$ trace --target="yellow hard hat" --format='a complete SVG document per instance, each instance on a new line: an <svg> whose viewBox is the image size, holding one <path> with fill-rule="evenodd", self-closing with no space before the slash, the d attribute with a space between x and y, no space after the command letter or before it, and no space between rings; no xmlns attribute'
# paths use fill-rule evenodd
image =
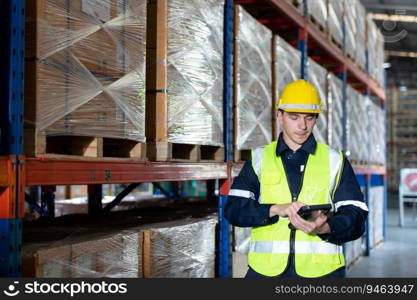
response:
<svg viewBox="0 0 417 300"><path fill-rule="evenodd" d="M319 113L323 112L326 108L321 101L318 93L314 86L308 82L302 79L291 82L285 86L281 94L280 98L277 102L277 109L281 109L288 112L311 113Z"/></svg>

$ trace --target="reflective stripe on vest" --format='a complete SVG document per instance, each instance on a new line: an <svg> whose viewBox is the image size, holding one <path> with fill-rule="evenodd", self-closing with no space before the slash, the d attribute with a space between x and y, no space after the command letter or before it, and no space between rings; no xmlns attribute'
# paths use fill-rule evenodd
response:
<svg viewBox="0 0 417 300"><path fill-rule="evenodd" d="M255 200L255 196L253 192L247 190L235 189L231 189L228 194L228 196L235 196L240 197L247 198Z"/></svg>
<svg viewBox="0 0 417 300"><path fill-rule="evenodd" d="M367 207L366 203L362 202L363 201L353 200L346 200L342 201L339 201L335 203L335 205L336 211L337 211L339 207L348 205L352 205L360 208L365 211L368 211L368 207Z"/></svg>
<svg viewBox="0 0 417 300"><path fill-rule="evenodd" d="M259 179L261 176L261 169L263 158L264 151L264 147L260 147L255 149L253 149L251 154L252 162L252 166L255 173L258 177ZM262 201L261 192L258 199L259 204L260 203L262 203Z"/></svg>
<svg viewBox="0 0 417 300"><path fill-rule="evenodd" d="M333 195L338 185L343 164L343 157L341 153L330 148L325 144L317 143L317 147L314 153L309 155L304 170L302 189L298 196L298 201L311 205L318 204L332 203ZM287 218L279 218L278 222L264 226L254 227L251 232L251 238L250 251L248 255L248 262L252 269L261 274L268 276L275 276L284 272L287 266L290 250L290 235L291 231L288 227L289 222ZM305 277L320 277L332 272L344 265L344 258L340 246L326 242L315 234L307 234L299 230L295 230L295 269L298 275ZM252 164L261 184L261 191L262 203L269 204L283 204L292 202L292 197L281 158L276 156L276 141L263 148L262 155L255 150L252 154ZM261 169L255 170L255 166L259 168L259 164Z"/></svg>
<svg viewBox="0 0 417 300"><path fill-rule="evenodd" d="M342 247L337 245L326 242L315 242L295 241L295 252L301 254L338 254L342 252ZM250 252L261 253L289 253L289 241L257 241L250 244Z"/></svg>

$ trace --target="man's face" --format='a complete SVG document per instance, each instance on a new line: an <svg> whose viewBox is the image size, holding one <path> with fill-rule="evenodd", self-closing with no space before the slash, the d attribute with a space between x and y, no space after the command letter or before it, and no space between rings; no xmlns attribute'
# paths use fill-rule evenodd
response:
<svg viewBox="0 0 417 300"><path fill-rule="evenodd" d="M282 127L283 134L285 139L287 143L292 143L298 145L302 145L308 138L312 132L313 129L316 122L316 114L308 113L299 113L287 112L279 110L278 113L278 121Z"/></svg>

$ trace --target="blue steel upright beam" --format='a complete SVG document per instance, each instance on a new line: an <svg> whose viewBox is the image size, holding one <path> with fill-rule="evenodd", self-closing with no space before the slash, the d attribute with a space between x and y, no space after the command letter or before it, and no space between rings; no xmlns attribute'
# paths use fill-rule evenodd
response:
<svg viewBox="0 0 417 300"><path fill-rule="evenodd" d="M7 106L2 108L1 149L3 155L8 154L12 154L21 155L23 151L23 86L24 54L24 0L1 0L1 13L2 23L1 35L2 43L1 58L2 62L1 67L2 106Z"/></svg>
<svg viewBox="0 0 417 300"><path fill-rule="evenodd" d="M224 60L223 73L224 81L223 94L224 130L225 162L229 162L233 161L233 86L233 25L234 17L233 0L226 0L224 10Z"/></svg>
<svg viewBox="0 0 417 300"><path fill-rule="evenodd" d="M371 221L370 218L372 217L368 215L368 217L366 221L366 229L365 234L366 244L364 256L369 256L371 247L370 242L370 235L373 234L373 229L374 231L372 219ZM370 199L371 179L371 175L367 174L365 176L366 183L365 188L365 202L368 208L371 206Z"/></svg>
<svg viewBox="0 0 417 300"><path fill-rule="evenodd" d="M102 191L102 187L101 183L96 185L88 185L88 214L91 215L100 215L102 212L102 201L103 195Z"/></svg>
<svg viewBox="0 0 417 300"><path fill-rule="evenodd" d="M342 112L343 110L342 117L342 126L343 130L342 145L343 151L346 152L347 146L347 100L348 102L347 95L347 72L345 66L341 66L342 69L340 73L339 72L339 77L342 81L343 85L342 86Z"/></svg>
<svg viewBox="0 0 417 300"><path fill-rule="evenodd" d="M297 46L301 53L301 67L300 65L301 70L300 75L301 73L301 79L309 80L308 79L308 35L307 31L305 27L300 27L298 30L298 44ZM307 19L308 17L308 5L307 0L303 0L304 14L304 18Z"/></svg>
<svg viewBox="0 0 417 300"><path fill-rule="evenodd" d="M370 179L368 175L366 174L359 174L357 175L356 175L358 182L360 186L363 191L364 196L364 200L367 205L369 204L369 189ZM368 227L370 226L369 217L368 217L365 223L365 233L363 239L364 237L365 245L365 251L364 255L369 257L369 253L370 245L369 247L370 242L369 235L370 228Z"/></svg>
<svg viewBox="0 0 417 300"><path fill-rule="evenodd" d="M55 217L55 195L56 187L54 186L42 186L41 189L41 207L42 209L41 216L47 218L51 218Z"/></svg>
<svg viewBox="0 0 417 300"><path fill-rule="evenodd" d="M227 278L232 276L231 234L230 225L224 216L224 209L227 199L228 188L230 185L231 175L231 163L233 160L233 136L232 125L233 121L232 108L233 101L232 94L233 89L232 85L233 81L233 31L234 9L233 0L226 0L224 8L224 94L223 92L224 100L224 133L225 155L225 161L228 162L228 179L222 184L222 188L219 194L218 214L219 222L218 274L219 277Z"/></svg>
<svg viewBox="0 0 417 300"><path fill-rule="evenodd" d="M301 79L309 80L308 79L308 65L307 40L307 31L303 28L299 28L298 31L298 49L300 50L301 54Z"/></svg>
<svg viewBox="0 0 417 300"><path fill-rule="evenodd" d="M383 211L384 209L383 228L383 236L385 241L387 237L387 235L388 213L388 177L387 170L383 178L384 190L384 204ZM388 159L388 155L387 151L388 151L387 143L386 143L385 144L385 154L384 152L385 160L385 166L387 165ZM383 106L384 115L384 119L386 123L387 117L387 106ZM388 133L386 129L385 131L385 136L384 138L386 142L387 142L388 138Z"/></svg>
<svg viewBox="0 0 417 300"><path fill-rule="evenodd" d="M14 213L6 218L0 219L0 276L7 277L16 277L21 275L21 239L22 235L21 228L21 216L22 208L20 204L24 202L24 198L20 192L23 190L22 186L23 182L19 182L21 168L19 165L19 160L23 150L23 108L24 46L25 10L25 0L0 0L0 38L2 42L2 47L0 47L0 88L1 92L0 111L1 132L0 136L1 142L1 155L13 155L14 166L15 170L15 184Z"/></svg>

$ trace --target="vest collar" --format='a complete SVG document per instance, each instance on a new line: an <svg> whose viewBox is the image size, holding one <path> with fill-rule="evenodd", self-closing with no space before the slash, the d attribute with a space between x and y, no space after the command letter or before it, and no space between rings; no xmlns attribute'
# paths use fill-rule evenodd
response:
<svg viewBox="0 0 417 300"><path fill-rule="evenodd" d="M313 135L314 134L311 134L301 147L300 149L310 154L314 153L316 148L317 143ZM290 149L283 139L283 133L281 132L278 139L276 150L276 155L279 156L285 151Z"/></svg>

